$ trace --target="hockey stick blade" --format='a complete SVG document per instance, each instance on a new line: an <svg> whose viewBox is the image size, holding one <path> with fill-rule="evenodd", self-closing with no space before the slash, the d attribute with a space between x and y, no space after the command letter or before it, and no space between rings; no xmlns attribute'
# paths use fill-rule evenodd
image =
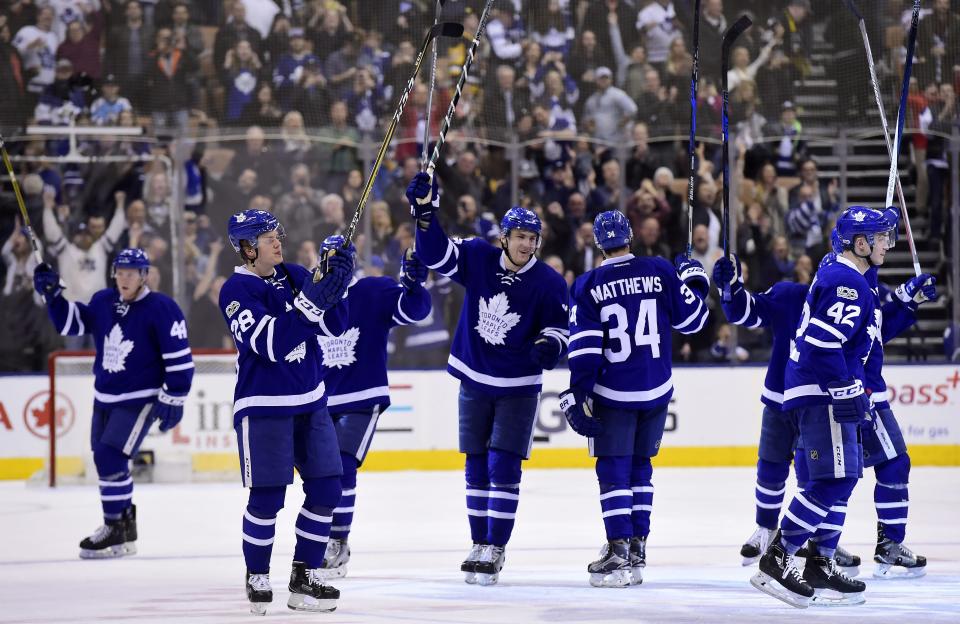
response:
<svg viewBox="0 0 960 624"><path fill-rule="evenodd" d="M752 20L746 15L742 15L726 32L723 37L722 44L722 53L724 57L727 57L730 49L734 41L747 29L753 24Z"/></svg>
<svg viewBox="0 0 960 624"><path fill-rule="evenodd" d="M457 38L461 37L464 31L464 27L462 24L454 22L444 22L432 27L430 31L431 35L431 40L435 37L440 36L444 37Z"/></svg>

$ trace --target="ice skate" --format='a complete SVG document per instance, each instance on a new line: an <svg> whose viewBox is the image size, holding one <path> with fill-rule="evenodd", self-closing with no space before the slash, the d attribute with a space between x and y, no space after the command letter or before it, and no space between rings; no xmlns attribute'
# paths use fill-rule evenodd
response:
<svg viewBox="0 0 960 624"><path fill-rule="evenodd" d="M264 616L266 614L267 604L271 603L273 599L272 590L268 574L253 574L247 570L246 577L246 592L252 614Z"/></svg>
<svg viewBox="0 0 960 624"><path fill-rule="evenodd" d="M767 594L797 608L807 608L816 591L803 578L797 568L793 557L788 554L780 541L779 530L773 537L767 550L759 561L759 571L752 577L750 582L754 587Z"/></svg>
<svg viewBox="0 0 960 624"><path fill-rule="evenodd" d="M137 536L135 506L130 506L123 514L121 518L115 521L109 521L92 534L80 542L80 558L87 559L114 558L136 554L136 547L135 543Z"/></svg>
<svg viewBox="0 0 960 624"><path fill-rule="evenodd" d="M843 573L852 578L858 576L860 572L859 568L861 561L860 557L851 553L842 547L838 545L834 555L834 560ZM808 541L805 545L800 548L795 555L800 560L805 560L811 556L816 552L816 546L812 541Z"/></svg>
<svg viewBox="0 0 960 624"><path fill-rule="evenodd" d="M347 564L350 559L350 548L347 540L343 540L331 538L328 542L322 566L325 572L326 577L331 579L336 578L344 578L347 574Z"/></svg>
<svg viewBox="0 0 960 624"><path fill-rule="evenodd" d="M484 586L494 585L498 582L499 574L505 562L505 547L488 544L484 545L480 557L475 566L476 580L477 583Z"/></svg>
<svg viewBox="0 0 960 624"><path fill-rule="evenodd" d="M303 562L294 561L289 586L290 596L287 604L290 609L298 611L321 612L330 612L335 610L341 592L335 588L325 584L325 570L321 568L308 569Z"/></svg>
<svg viewBox="0 0 960 624"><path fill-rule="evenodd" d="M589 584L594 587L629 587L632 583L632 570L630 556L630 543L626 540L621 539L608 542L601 549L599 559L589 564L587 569L590 575Z"/></svg>
<svg viewBox="0 0 960 624"><path fill-rule="evenodd" d="M642 572L646 564L645 549L647 537L633 537L630 541L630 551L631 581L633 585L642 584Z"/></svg>
<svg viewBox="0 0 960 624"><path fill-rule="evenodd" d="M754 532L741 548L740 553L743 558L742 563L743 566L750 566L757 562L766 551L773 536L777 530L758 526Z"/></svg>
<svg viewBox="0 0 960 624"><path fill-rule="evenodd" d="M476 566L480 559L484 546L484 544L474 543L471 548L466 559L461 563L461 570L464 574L464 579L467 584L476 584Z"/></svg>
<svg viewBox="0 0 960 624"><path fill-rule="evenodd" d="M805 568L803 572L803 578L816 592L810 603L819 606L830 606L863 604L865 600L863 593L866 587L864 582L849 578L838 566L835 558L830 558L814 554L807 558Z"/></svg>
<svg viewBox="0 0 960 624"><path fill-rule="evenodd" d="M876 564L873 574L876 579L888 580L908 578L916 578L924 576L926 572L925 568L927 561L924 556L916 555L908 548L891 540L885 536L882 523L878 523L878 541L875 551L874 560Z"/></svg>

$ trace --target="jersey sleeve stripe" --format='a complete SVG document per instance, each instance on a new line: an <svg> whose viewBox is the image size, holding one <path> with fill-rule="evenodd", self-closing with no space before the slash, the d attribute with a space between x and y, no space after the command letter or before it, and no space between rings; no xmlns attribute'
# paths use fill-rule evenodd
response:
<svg viewBox="0 0 960 624"><path fill-rule="evenodd" d="M454 244L450 239L446 239L448 244L444 257L438 262L434 264L426 264L431 269L437 269L446 264L452 255L454 255L456 261L460 255Z"/></svg>
<svg viewBox="0 0 960 624"><path fill-rule="evenodd" d="M763 319L757 315L756 320L755 322L749 325L744 326L749 329L754 329L760 327L762 323Z"/></svg>
<svg viewBox="0 0 960 624"><path fill-rule="evenodd" d="M63 328L60 333L62 336L66 336L70 335L70 329L72 325L72 320L75 313L76 308L76 304L72 301L68 301L68 306L67 317Z"/></svg>
<svg viewBox="0 0 960 624"><path fill-rule="evenodd" d="M829 324L813 316L810 320L810 324L818 327L833 335L842 342L846 342L847 338L842 332Z"/></svg>
<svg viewBox="0 0 960 624"><path fill-rule="evenodd" d="M259 336L262 331L272 317L269 315L264 315L259 322L256 327L249 340L249 344L254 353L261 355L256 343Z"/></svg>
<svg viewBox="0 0 960 624"><path fill-rule="evenodd" d="M83 320L80 307L73 303L74 312L76 320L78 326L77 335L82 335L86 334L85 327Z"/></svg>
<svg viewBox="0 0 960 624"><path fill-rule="evenodd" d="M583 356L590 355L602 355L602 348L582 348L570 352L568 358L568 359L572 359Z"/></svg>
<svg viewBox="0 0 960 624"><path fill-rule="evenodd" d="M679 331L683 331L683 328L691 324L697 317L703 309L703 301L699 300L698 306L694 312L685 320L681 323L677 325L673 325L673 328Z"/></svg>
<svg viewBox="0 0 960 624"><path fill-rule="evenodd" d="M838 342L830 342L822 341L818 339L808 335L804 337L804 341L806 342L822 348L833 349L842 349L842 344Z"/></svg>
<svg viewBox="0 0 960 624"><path fill-rule="evenodd" d="M584 330L573 334L569 338L569 342L572 343L579 340L591 337L596 337L603 338L603 330Z"/></svg>
<svg viewBox="0 0 960 624"><path fill-rule="evenodd" d="M324 321L324 314L322 311L317 319L317 323L321 330L323 334L327 337L336 338L338 336L330 332Z"/></svg>
<svg viewBox="0 0 960 624"><path fill-rule="evenodd" d="M746 302L745 311L742 317L738 320L733 322L736 325L741 325L747 321L752 311L753 305L753 298L749 291L746 295Z"/></svg>
<svg viewBox="0 0 960 624"><path fill-rule="evenodd" d="M266 340L268 359L273 362L277 361L275 357L273 346L274 340L274 331L276 318L271 318L267 326L267 336Z"/></svg>
<svg viewBox="0 0 960 624"><path fill-rule="evenodd" d="M195 368L195 364L191 361L186 363L169 366L164 368L166 372L174 372L182 370L186 370Z"/></svg>
<svg viewBox="0 0 960 624"><path fill-rule="evenodd" d="M176 359L182 357L191 353L191 348L187 347L179 351L163 353L162 356L163 359Z"/></svg>
<svg viewBox="0 0 960 624"><path fill-rule="evenodd" d="M405 313L404 313L402 304L404 300L404 296L402 293L397 302L397 311L400 317L405 320L400 324L414 324L417 322L411 318ZM396 316L393 317L396 319Z"/></svg>

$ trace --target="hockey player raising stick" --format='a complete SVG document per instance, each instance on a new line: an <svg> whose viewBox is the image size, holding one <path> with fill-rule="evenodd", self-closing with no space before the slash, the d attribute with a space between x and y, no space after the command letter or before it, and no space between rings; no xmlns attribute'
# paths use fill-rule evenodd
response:
<svg viewBox="0 0 960 624"><path fill-rule="evenodd" d="M387 341L390 330L395 326L413 324L426 318L432 309L430 295L423 285L429 271L414 251L410 251L402 257L400 283L389 277L366 277L352 282L348 290L349 297L357 303L350 306L347 330L337 337L320 336L323 365L327 368L328 407L336 429L343 469L341 499L333 514L333 522L324 562L329 578L346 576L350 553L348 538L354 513L358 469L369 449L379 416L390 404L387 370ZM335 235L323 240L321 254L344 247L344 237Z"/></svg>
<svg viewBox="0 0 960 624"><path fill-rule="evenodd" d="M836 228L843 250L835 262L822 264L809 290L786 370L783 409L796 411L808 479L788 507L751 583L757 588L796 607L803 608L814 598L849 604L863 603L864 583L849 578L839 570L833 557L842 529L843 515L827 520L829 513L843 509L862 472L863 460L859 426L873 427L874 415L864 387L864 365L875 337L882 331L874 294L864 275L873 266L882 265L887 250L893 245L896 225L881 212L858 206L848 208L838 219ZM810 537L818 538L816 554L809 558L802 577L792 557Z"/></svg>
<svg viewBox="0 0 960 624"><path fill-rule="evenodd" d="M522 460L529 457L538 409L543 370L554 368L567 349L567 287L561 276L534 256L540 243L541 221L532 211L517 207L509 209L501 222L500 250L483 240L448 239L437 220L439 194L436 181L425 173L418 173L411 182L406 193L417 223L416 248L427 266L465 286L466 295L448 362L448 371L461 381L459 400L459 448L466 456L467 511L473 545L461 567L467 583L495 584L504 562L504 550L514 525L519 496Z"/></svg>
<svg viewBox="0 0 960 624"><path fill-rule="evenodd" d="M112 262L112 273L116 286L96 292L88 304L66 300L63 295L64 286L58 273L45 263L36 268L34 279L36 289L46 300L50 317L63 336L92 334L97 351L94 363L94 399L91 440L94 461L98 475L104 525L80 543L80 558L118 557L136 553L137 528L130 463L154 421L159 421L160 432L176 427L182 417L184 400L189 392L194 370L184 317L176 303L164 294L152 292L145 284L150 262L142 249L123 249Z"/></svg>
<svg viewBox="0 0 960 624"><path fill-rule="evenodd" d="M234 394L234 426L237 433L243 484L250 492L242 523L243 551L247 569L246 588L252 612L263 615L272 597L269 570L277 513L284 505L286 486L293 482L294 467L302 478L305 499L295 522L296 543L289 585L289 608L304 611L333 611L340 591L326 584L322 567L334 510L340 499L342 470L336 433L327 406L319 337L335 338L347 330L348 308L345 294L353 273L353 249L341 249L329 257L327 273L318 280L303 266L283 263L283 227L272 214L259 210L246 210L230 217L227 236L243 262L222 287L219 304L239 351L237 382Z"/></svg>
<svg viewBox="0 0 960 624"><path fill-rule="evenodd" d="M607 541L600 553L600 559L589 564L590 584L596 587L622 587L641 583L653 498L651 458L658 454L672 392L671 327L686 335L701 331L709 315L704 299L709 285L701 264L682 255L676 259L686 281L666 259L655 257L634 257L629 251L632 233L628 220L619 210L599 213L594 222L594 237L605 258L601 266L578 278L572 289L569 317L570 339L570 389L561 394L561 406L570 425L577 433L589 437L590 454L595 457L601 508Z"/></svg>

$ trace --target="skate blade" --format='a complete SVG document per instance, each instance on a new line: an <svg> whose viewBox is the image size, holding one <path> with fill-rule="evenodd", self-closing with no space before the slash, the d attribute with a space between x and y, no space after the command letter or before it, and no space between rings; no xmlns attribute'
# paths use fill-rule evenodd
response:
<svg viewBox="0 0 960 624"><path fill-rule="evenodd" d="M344 578L347 574L348 570L346 565L340 565L342 566L331 568L324 568L325 572L326 579L333 579Z"/></svg>
<svg viewBox="0 0 960 624"><path fill-rule="evenodd" d="M470 584L477 584L476 573L472 572L464 572L464 579L465 583Z"/></svg>
<svg viewBox="0 0 960 624"><path fill-rule="evenodd" d="M826 589L818 589L813 597L810 601L810 606L824 607L849 606L863 604L866 602L865 597L863 592L849 593L842 593L834 590Z"/></svg>
<svg viewBox="0 0 960 624"><path fill-rule="evenodd" d="M482 573L476 573L476 583L482 586L488 586L495 585L498 581L499 573L490 574Z"/></svg>
<svg viewBox="0 0 960 624"><path fill-rule="evenodd" d="M631 570L616 570L609 573L591 573L589 582L591 586L601 588L617 588L628 587L633 584Z"/></svg>
<svg viewBox="0 0 960 624"><path fill-rule="evenodd" d="M310 612L331 612L336 610L336 599L317 599L305 594L291 593L286 605L292 610Z"/></svg>
<svg viewBox="0 0 960 624"><path fill-rule="evenodd" d="M799 609L804 609L808 607L810 599L790 592L784 588L771 577L763 572L758 572L750 579L750 583L757 589L789 605Z"/></svg>
<svg viewBox="0 0 960 624"><path fill-rule="evenodd" d="M643 580L643 576L642 572L644 567L631 567L631 585L638 585L642 584Z"/></svg>
<svg viewBox="0 0 960 624"><path fill-rule="evenodd" d="M267 603L256 603L250 602L250 610L251 614L261 616L265 616L267 609Z"/></svg>
<svg viewBox="0 0 960 624"><path fill-rule="evenodd" d="M101 559L118 558L133 555L137 553L136 545L132 542L126 543L96 550L88 549L80 549L80 559Z"/></svg>
<svg viewBox="0 0 960 624"><path fill-rule="evenodd" d="M873 572L873 578L880 580L899 580L917 578L922 577L926 575L926 567L908 568L887 564L877 564Z"/></svg>

